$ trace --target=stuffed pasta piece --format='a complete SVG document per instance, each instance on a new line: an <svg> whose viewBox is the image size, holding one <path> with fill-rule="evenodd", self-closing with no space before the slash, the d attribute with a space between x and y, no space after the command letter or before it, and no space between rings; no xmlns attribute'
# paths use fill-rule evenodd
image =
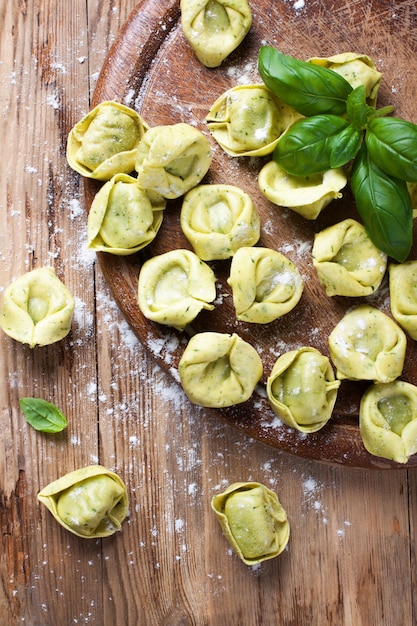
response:
<svg viewBox="0 0 417 626"><path fill-rule="evenodd" d="M147 319L182 330L193 321L202 309L213 310L214 306L210 303L216 298L215 276L210 267L189 250L183 249L176 249L151 258L144 263L140 272L138 286L138 304L143 314Z"/></svg>
<svg viewBox="0 0 417 626"><path fill-rule="evenodd" d="M135 170L136 150L142 137L148 129L148 125L136 111L124 105L111 101L105 101L98 105L73 127L69 134L67 144L67 159L70 166L76 171L85 177L101 180L108 180L118 173L131 173Z"/></svg>
<svg viewBox="0 0 417 626"><path fill-rule="evenodd" d="M398 463L407 463L410 457L417 453L417 386L403 381L394 381L388 384L376 384L369 387L361 399L359 418L360 431L365 448L372 454L376 456L393 460Z"/></svg>
<svg viewBox="0 0 417 626"><path fill-rule="evenodd" d="M51 483L39 492L38 500L45 505L59 524L72 533L80 537L95 539L109 536L120 530L128 511L128 499L126 486L119 476L102 466L98 465L92 465L71 472Z"/></svg>
<svg viewBox="0 0 417 626"><path fill-rule="evenodd" d="M337 325L329 336L330 355L337 370L337 379L364 380L371 380L375 382L388 383L393 381L401 375L404 363L406 347L406 336L399 326L387 315L381 311L369 305L363 304L348 312Z"/></svg>
<svg viewBox="0 0 417 626"><path fill-rule="evenodd" d="M303 280L297 268L290 260L280 253L272 249L259 247L243 247L238 250L232 260L228 282L232 288L233 300L238 320L254 323L266 324L286 314L296 306L302 296L303 288Z"/></svg>
<svg viewBox="0 0 417 626"><path fill-rule="evenodd" d="M287 425L305 433L318 432L331 418L341 380L336 380L329 359L313 347L303 347L284 354L278 358L267 381L267 396L274 413Z"/></svg>
<svg viewBox="0 0 417 626"><path fill-rule="evenodd" d="M229 156L262 156L272 153L282 133L300 116L294 109L283 102L264 85L241 85L228 90L217 99L210 109L206 119L208 127L214 138Z"/></svg>
<svg viewBox="0 0 417 626"><path fill-rule="evenodd" d="M391 312L394 318L413 340L417 340L417 261L410 261L396 265L392 263L389 267L389 277L390 299Z"/></svg>
<svg viewBox="0 0 417 626"><path fill-rule="evenodd" d="M126 174L117 174L100 189L93 200L88 217L88 248L98 251L103 251L118 255L127 255L135 253L153 241L161 225L166 201L160 196L153 192L147 192L139 186L136 179Z"/></svg>
<svg viewBox="0 0 417 626"><path fill-rule="evenodd" d="M315 237L312 253L314 266L317 271L319 279L325 289L328 296L347 296L354 297L370 295L376 291L380 285L385 273L387 265L387 256L372 243L363 225L352 219L347 219L318 233Z"/></svg>
<svg viewBox="0 0 417 626"><path fill-rule="evenodd" d="M180 0L182 30L185 36L198 59L202 64L209 68L218 67L234 49L238 47L249 31L252 24L252 13L247 0Z"/></svg>
<svg viewBox="0 0 417 626"><path fill-rule="evenodd" d="M155 192L167 199L174 199L183 195L202 181L210 166L212 157L210 144L206 137L197 129L185 122L172 125L153 127L144 135L137 150L135 167L139 185L146 190Z"/></svg>
<svg viewBox="0 0 417 626"><path fill-rule="evenodd" d="M260 483L254 482L239 482L231 484L223 493L214 496L211 501L211 507L217 518L225 537L235 552L246 565L254 565L277 556L282 553L288 544L290 533L290 526L286 512L280 502L276 493Z"/></svg>
<svg viewBox="0 0 417 626"><path fill-rule="evenodd" d="M273 204L290 209L307 219L312 220L316 219L321 212L331 201L342 197L340 190L347 185L347 177L342 169L332 169L325 172L304 177L291 175L281 168L273 159L261 169L258 178L258 183L261 193Z"/></svg>
<svg viewBox="0 0 417 626"><path fill-rule="evenodd" d="M261 360L255 349L236 334L227 334L212 332L204 332L195 335L191 338L181 358L179 365L179 373L183 388L190 401L198 405L213 408L218 408L230 406L244 402L251 396L257 383L261 377L263 369Z"/></svg>
<svg viewBox="0 0 417 626"><path fill-rule="evenodd" d="M370 106L375 107L378 93L382 77L381 73L377 71L375 64L371 58L365 55L352 52L346 52L326 58L315 57L308 60L311 63L325 67L334 71L343 77L354 89L362 85L365 85L367 104Z"/></svg>
<svg viewBox="0 0 417 626"><path fill-rule="evenodd" d="M43 267L31 271L23 275L14 281L5 289L0 307L0 326L6 334L14 339L31 347L48 345L63 339L70 331L75 304L74 297L64 284L60 281L52 267Z"/></svg>
<svg viewBox="0 0 417 626"><path fill-rule="evenodd" d="M230 258L241 246L253 246L260 238L260 218L252 200L248 193L239 188L232 185L219 184L217 185L200 185L189 191L184 198L180 218L182 231L192 246L196 254L205 261Z"/></svg>

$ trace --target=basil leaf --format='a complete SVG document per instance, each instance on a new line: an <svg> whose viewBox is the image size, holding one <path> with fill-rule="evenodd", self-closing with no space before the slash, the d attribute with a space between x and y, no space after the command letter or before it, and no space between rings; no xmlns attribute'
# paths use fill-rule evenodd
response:
<svg viewBox="0 0 417 626"><path fill-rule="evenodd" d="M331 115L318 115L303 119L297 122L282 136L277 144L272 157L284 170L293 175L302 176L323 172L331 168L330 159L334 137L349 125L348 121L339 116Z"/></svg>
<svg viewBox="0 0 417 626"><path fill-rule="evenodd" d="M22 398L18 401L28 423L34 428L39 431L50 433L55 433L60 432L67 427L67 420L63 414L54 404L50 403L43 399L37 398Z"/></svg>
<svg viewBox="0 0 417 626"><path fill-rule="evenodd" d="M362 144L363 138L363 131L350 124L334 137L332 143L333 146L330 153L330 168L337 168L341 167L353 159L358 152Z"/></svg>
<svg viewBox="0 0 417 626"><path fill-rule="evenodd" d="M361 129L366 127L368 116L368 107L366 103L366 90L364 85L360 85L351 92L347 98L346 109L347 116L349 120L356 128Z"/></svg>
<svg viewBox="0 0 417 626"><path fill-rule="evenodd" d="M398 118L377 118L371 120L368 125L368 129L366 135L366 146L371 157L379 166L384 171L391 176L395 177L408 182L417 182L417 125Z"/></svg>
<svg viewBox="0 0 417 626"><path fill-rule="evenodd" d="M351 189L354 195L358 211L362 218L369 237L378 248L397 261L402 262L407 258L412 245L413 211L411 202L406 183L400 179L389 176L378 167L370 157L365 145L363 145L354 162L352 168Z"/></svg>
<svg viewBox="0 0 417 626"><path fill-rule="evenodd" d="M258 56L258 66L259 72L266 86L275 93L286 103L303 115L310 116L325 113L329 113L338 115L346 112L346 100L352 89L351 85L340 75L329 69L285 55L273 47L262 46Z"/></svg>

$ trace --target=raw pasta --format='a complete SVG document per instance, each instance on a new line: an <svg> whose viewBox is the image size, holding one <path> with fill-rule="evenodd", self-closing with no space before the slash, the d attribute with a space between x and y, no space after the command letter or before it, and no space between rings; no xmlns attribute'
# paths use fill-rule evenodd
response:
<svg viewBox="0 0 417 626"><path fill-rule="evenodd" d="M198 405L215 408L225 407L244 402L251 396L257 383L261 377L263 369L261 360L255 349L236 334L227 334L212 332L204 332L195 335L191 338L181 358L179 365L179 373L183 388L190 401Z"/></svg>
<svg viewBox="0 0 417 626"><path fill-rule="evenodd" d="M135 167L139 184L145 190L155 192L167 199L174 199L181 196L201 182L210 167L212 157L210 143L203 134L191 125L184 123L152 127L143 137L137 149Z"/></svg>
<svg viewBox="0 0 417 626"><path fill-rule="evenodd" d="M347 185L347 177L342 169L332 169L320 174L303 177L290 175L274 161L269 161L261 170L258 177L258 182L261 193L274 204L291 209L305 218L311 220L316 219L320 213L331 201L342 197L341 189Z"/></svg>
<svg viewBox="0 0 417 626"><path fill-rule="evenodd" d="M413 340L417 340L417 261L409 261L398 265L392 264L389 267L390 304L393 317L398 323L408 334Z"/></svg>
<svg viewBox="0 0 417 626"><path fill-rule="evenodd" d="M164 209L167 202L160 196L153 192L147 192L140 187L135 178L125 174L117 174L100 189L93 200L88 217L88 248L98 251L103 251L119 255L127 255L135 253L150 243L155 237L162 223Z"/></svg>
<svg viewBox="0 0 417 626"><path fill-rule="evenodd" d="M211 310L215 307L209 303L214 300L216 295L215 276L211 268L200 259L191 251L184 249L176 249L151 258L144 263L140 272L138 286L138 304L144 316L149 319L159 323L175 327L179 330L183 330L185 326L192 322L202 309Z"/></svg>
<svg viewBox="0 0 417 626"><path fill-rule="evenodd" d="M406 344L406 336L399 326L383 312L371 306L363 304L348 312L337 325L329 336L330 355L337 369L337 375L338 379L363 380L371 380L375 382L390 383L401 375L405 358Z"/></svg>
<svg viewBox="0 0 417 626"><path fill-rule="evenodd" d="M229 156L265 156L273 151L282 133L297 119L301 117L294 109L283 102L264 85L241 85L228 90L217 99L211 107L207 116L208 127L214 138Z"/></svg>
<svg viewBox="0 0 417 626"><path fill-rule="evenodd" d="M417 453L417 387L404 381L395 381L388 384L381 384L371 385L361 399L359 418L360 432L366 449L373 455L393 460L399 463L407 463L411 455Z"/></svg>
<svg viewBox="0 0 417 626"><path fill-rule="evenodd" d="M247 0L181 0L181 21L184 34L200 62L208 68L218 67L223 61L243 40L252 25L252 13Z"/></svg>
<svg viewBox="0 0 417 626"><path fill-rule="evenodd" d="M365 55L350 52L346 52L326 58L315 57L308 60L312 63L323 66L334 71L342 76L354 89L364 84L366 90L367 105L375 107L378 93L382 77L381 73L377 71L374 63L371 58Z"/></svg>
<svg viewBox="0 0 417 626"><path fill-rule="evenodd" d="M232 288L233 300L238 320L254 323L266 324L286 314L296 306L302 296L303 288L303 281L297 267L287 258L282 254L272 249L260 247L243 247L236 252L232 260L228 282Z"/></svg>
<svg viewBox="0 0 417 626"><path fill-rule="evenodd" d="M303 347L284 354L278 358L267 381L267 397L274 412L285 424L305 433L311 433L319 430L330 420L337 396L340 380L335 380L334 372L328 358L312 347Z"/></svg>
<svg viewBox="0 0 417 626"><path fill-rule="evenodd" d="M238 482L230 485L224 492L213 497L211 501L211 507L219 522L225 537L241 560L248 565L254 565L277 556L285 549L288 543L290 534L290 526L287 515L276 494L264 485L256 482Z"/></svg>
<svg viewBox="0 0 417 626"><path fill-rule="evenodd" d="M316 234L312 251L314 267L317 271L319 279L329 297L337 295L355 297L370 295L376 291L380 285L385 273L387 265L387 256L372 243L363 225L352 219L346 219Z"/></svg>
<svg viewBox="0 0 417 626"><path fill-rule="evenodd" d="M105 101L98 105L73 127L68 136L67 149L67 159L70 166L76 171L85 177L101 180L108 180L118 173L131 173L135 169L136 150L142 137L148 129L148 126L142 117L134 110L124 105L111 101Z"/></svg>
<svg viewBox="0 0 417 626"><path fill-rule="evenodd" d="M99 465L92 465L71 472L51 483L39 492L38 498L48 509L59 524L72 533L80 537L96 539L109 536L120 530L128 510L128 501L126 485L118 475Z"/></svg>
<svg viewBox="0 0 417 626"><path fill-rule="evenodd" d="M63 339L70 331L75 303L73 295L57 277L52 267L44 267L30 271L14 281L5 289L0 307L0 326L6 334L14 339L31 347L48 345Z"/></svg>
<svg viewBox="0 0 417 626"><path fill-rule="evenodd" d="M204 261L230 258L240 247L253 245L258 241L260 234L260 219L252 200L248 194L239 188L231 185L199 185L188 192L184 198L180 217L181 227L186 237L191 244L196 254Z"/></svg>

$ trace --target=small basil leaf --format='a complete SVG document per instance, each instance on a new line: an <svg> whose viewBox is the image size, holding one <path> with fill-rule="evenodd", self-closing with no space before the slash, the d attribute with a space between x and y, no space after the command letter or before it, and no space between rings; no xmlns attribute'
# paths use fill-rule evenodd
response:
<svg viewBox="0 0 417 626"><path fill-rule="evenodd" d="M266 86L279 96L282 100L303 115L310 116L324 113L343 114L346 110L346 100L352 89L351 85L340 75L329 69L285 55L273 47L263 46L260 50L258 58L258 66L260 74Z"/></svg>
<svg viewBox="0 0 417 626"><path fill-rule="evenodd" d="M34 428L39 431L50 433L55 433L60 432L67 427L67 420L63 414L54 404L50 403L43 399L37 398L21 398L19 401L20 406L28 423Z"/></svg>
<svg viewBox="0 0 417 626"><path fill-rule="evenodd" d="M330 169L330 156L332 148L332 139L348 126L348 121L339 116L331 115L318 115L303 119L295 123L281 138L277 144L272 157L284 170L293 175L302 176L323 172Z"/></svg>
<svg viewBox="0 0 417 626"><path fill-rule="evenodd" d="M354 195L358 211L362 218L369 237L378 248L397 261L402 262L407 258L412 245L413 211L410 197L405 182L385 174L374 162L363 145L354 162L352 168L351 188Z"/></svg>
<svg viewBox="0 0 417 626"><path fill-rule="evenodd" d="M350 122L358 129L362 129L366 127L368 116L368 107L366 103L366 90L364 85L361 85L354 89L349 95L347 99L346 108L347 116Z"/></svg>
<svg viewBox="0 0 417 626"><path fill-rule="evenodd" d="M417 125L398 118L377 118L371 120L368 125L368 129L366 135L366 145L370 156L379 166L384 171L391 176L395 177L408 182L417 182Z"/></svg>
<svg viewBox="0 0 417 626"><path fill-rule="evenodd" d="M358 152L362 144L363 136L363 131L350 124L332 139L332 148L330 154L330 168L337 168L341 167L353 159Z"/></svg>

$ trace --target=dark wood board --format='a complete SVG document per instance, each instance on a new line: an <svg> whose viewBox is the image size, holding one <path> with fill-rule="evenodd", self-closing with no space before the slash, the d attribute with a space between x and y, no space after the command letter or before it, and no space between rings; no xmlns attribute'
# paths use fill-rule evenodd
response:
<svg viewBox="0 0 417 626"><path fill-rule="evenodd" d="M315 233L347 217L359 219L349 190L345 188L343 198L330 204L315 221L308 221L291 211L274 206L260 194L256 176L267 158L232 158L227 156L210 136L205 121L210 106L224 91L239 84L261 83L257 68L257 57L260 46L266 43L299 58L326 56L348 51L364 53L372 58L383 76L377 105L395 104L396 115L417 124L417 79L414 73L417 42L415 2L307 0L303 2L258 0L252 3L253 25L246 39L219 68L208 69L198 62L182 32L179 1L142 0L133 11L104 62L95 90L92 107L105 100L116 100L135 108L151 126L184 122L194 125L210 139L214 160L204 182L236 184L252 196L262 220L260 245L281 251L297 265L305 281L303 297L294 310L275 322L265 325L246 324L236 320L227 280L230 263L225 261L210 263L217 277L217 305L214 311L201 313L192 325L192 332L211 330L230 333L235 331L258 350L265 368L260 387L248 402L225 409L213 410L216 415L248 435L294 455L327 463L359 468L391 469L404 466L368 454L364 448L358 428L359 401L368 383L342 381L332 420L321 430L307 436L287 427L275 418L264 393L264 384L278 355L307 344L328 355L328 335L347 310L360 302L367 302L390 314L387 276L376 294L364 299L327 298L312 265L311 249ZM98 253L100 265L120 308L139 339L162 367L178 380L177 367L189 335L151 322L143 317L137 304L137 284L141 263L150 256L176 248L191 248L180 229L179 216L181 201L169 201L161 228L155 241L138 254L126 257ZM402 379L417 384L417 352L415 342L408 338L407 356ZM99 185L86 179L86 204L90 206ZM405 467L417 467L417 455L413 455ZM415 245L409 258L417 258Z"/></svg>

